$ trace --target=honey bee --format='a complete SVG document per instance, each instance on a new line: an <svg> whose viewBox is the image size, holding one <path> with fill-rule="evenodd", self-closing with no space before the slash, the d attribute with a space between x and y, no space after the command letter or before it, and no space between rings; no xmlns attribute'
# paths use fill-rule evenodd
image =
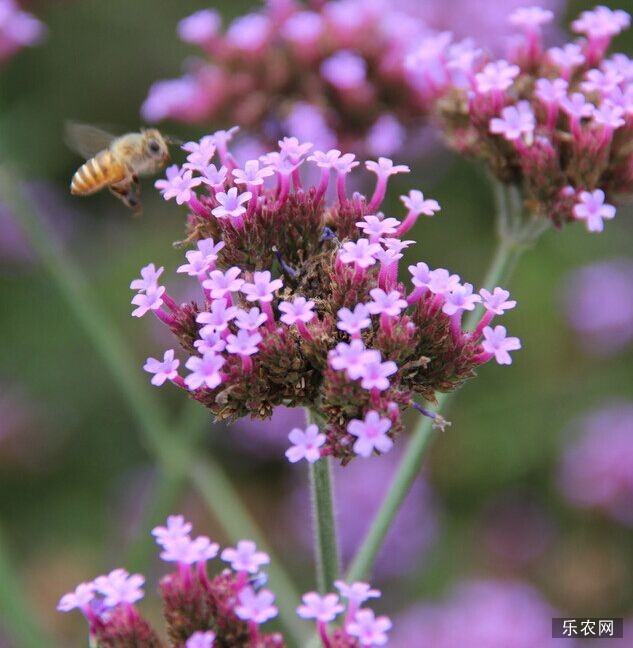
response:
<svg viewBox="0 0 633 648"><path fill-rule="evenodd" d="M93 126L72 123L66 125L66 134L68 143L71 148L84 156L87 160L74 174L70 186L71 194L83 196L95 193L105 187L137 215L142 213L139 176L155 174L167 165L170 159L168 144L176 142L172 139L163 135L157 129L147 129L118 136L112 135Z"/></svg>

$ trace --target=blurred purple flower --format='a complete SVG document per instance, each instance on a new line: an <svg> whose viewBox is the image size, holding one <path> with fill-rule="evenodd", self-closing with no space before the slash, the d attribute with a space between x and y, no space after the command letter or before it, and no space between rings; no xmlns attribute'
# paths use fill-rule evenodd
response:
<svg viewBox="0 0 633 648"><path fill-rule="evenodd" d="M564 451L558 474L560 491L572 505L582 508L597 508L618 521L629 526L633 526L633 402L624 402L611 405L590 414L579 422L579 435Z"/></svg>
<svg viewBox="0 0 633 648"><path fill-rule="evenodd" d="M618 258L607 261L595 263L580 268L571 273L565 281L562 291L568 323L576 332L583 342L583 348L592 354L607 355L615 353L633 341L633 260L628 258Z"/></svg>
<svg viewBox="0 0 633 648"><path fill-rule="evenodd" d="M29 13L22 11L15 0L0 0L0 63L5 62L24 47L39 44L46 34L46 28L39 20Z"/></svg>
<svg viewBox="0 0 633 648"><path fill-rule="evenodd" d="M394 628L391 638L392 645L410 648L557 648L559 640L551 639L551 618L556 616L555 612L536 590L529 585L516 581L479 580L462 583L450 597L442 602L418 604L394 619ZM564 645L572 648L576 643L572 640L567 640Z"/></svg>
<svg viewBox="0 0 633 648"><path fill-rule="evenodd" d="M347 564L354 555L383 499L386 487L393 477L401 455L400 451L393 450L388 454L352 462L344 467L337 465L333 467L336 496L337 517L340 521L339 534L343 563ZM392 525L376 563L375 573L377 578L391 578L410 574L420 567L427 553L439 535L438 508L433 492L424 477L418 477ZM288 509L293 512L288 524L293 532L300 534L299 539L307 550L311 545L312 537L310 524L297 524L297 511L310 509L307 505L309 494L305 488L293 489L293 505ZM394 646L407 645L395 642Z"/></svg>

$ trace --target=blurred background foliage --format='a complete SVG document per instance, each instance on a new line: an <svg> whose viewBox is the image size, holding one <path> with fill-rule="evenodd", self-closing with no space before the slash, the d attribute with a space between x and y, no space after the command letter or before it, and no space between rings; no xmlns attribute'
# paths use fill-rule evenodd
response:
<svg viewBox="0 0 633 648"><path fill-rule="evenodd" d="M506 317L508 328L524 341L511 368L486 367L463 390L450 415L453 425L436 441L427 464L440 518L438 538L419 569L391 584L385 606L391 614L408 601L438 595L466 576L512 575L535 582L557 608L577 614L630 616L633 612L633 531L594 513L570 509L556 489L556 465L576 418L610 402L633 398L632 346L606 358L595 356L567 325L563 307L564 278L573 270L592 261L631 256L633 233L632 209L623 207L602 235L590 235L580 226L549 232L523 259L510 287L520 306ZM34 611L50 635L64 645L81 645L83 625L54 611L58 597L77 582L125 562L133 538L149 531L138 526L155 487L154 470L128 406L72 314L9 219L3 219L0 267L0 524ZM144 183L145 216L135 221L106 193L84 200L72 200L66 187L80 160L64 146L62 132L65 119L110 125L119 132L138 128L140 106L153 80L176 75L191 49L175 37L175 22L206 4L195 1L60 0L30 3L29 9L48 25L48 39L41 46L23 51L0 70L0 159L28 181L42 213L78 265L94 296L125 337L139 372L146 355L155 355L165 338L153 322L130 319L128 283L150 259L172 271L183 254L170 246L183 232L183 210L162 201L149 182ZM415 236L419 242L408 257L447 267L477 284L491 254L494 211L489 188L481 169L438 151L416 162L411 177L397 177L390 190L391 206L399 215L398 195L413 185L441 201L441 215L418 224ZM279 507L292 507L286 495L302 477L301 469L282 462L282 443L276 458L257 456L255 435L236 448L229 440L232 432L209 423L201 445L224 463L264 527L280 518ZM505 563L481 541L497 504L508 496L522 503L513 530L535 508L544 527L535 535L548 539L538 559L517 565ZM278 534L277 545L297 574L301 588L311 587L310 551ZM198 529L213 536L215 527L193 494L184 492L175 507L196 518ZM175 417L187 405L175 389L165 388L158 396ZM250 2L217 2L217 8L228 18L250 8ZM206 129L172 124L165 129L185 139L202 135ZM308 526L308 509L298 506L291 517L296 526ZM616 41L616 49L630 54L633 41L630 33ZM569 2L569 17L590 3ZM153 582L159 567L153 563L148 581Z"/></svg>

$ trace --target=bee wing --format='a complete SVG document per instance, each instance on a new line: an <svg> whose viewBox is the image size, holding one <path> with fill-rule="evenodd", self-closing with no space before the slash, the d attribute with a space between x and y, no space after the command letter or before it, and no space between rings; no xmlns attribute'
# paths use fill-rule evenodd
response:
<svg viewBox="0 0 633 648"><path fill-rule="evenodd" d="M70 149L80 154L86 159L90 159L97 153L102 150L107 149L116 136L95 126L73 122L67 122L65 126L65 140Z"/></svg>

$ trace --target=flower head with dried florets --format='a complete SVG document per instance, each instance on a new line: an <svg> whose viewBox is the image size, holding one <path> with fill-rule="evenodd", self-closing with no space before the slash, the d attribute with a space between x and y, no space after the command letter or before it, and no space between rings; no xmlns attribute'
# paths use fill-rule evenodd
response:
<svg viewBox="0 0 633 648"><path fill-rule="evenodd" d="M152 532L161 550L162 561L175 564L175 570L161 579L160 588L169 646L176 648L284 648L286 643L281 632L263 633L261 626L278 615L273 592L264 587L268 576L261 569L270 562L269 556L258 549L253 541L240 540L235 547L226 548L220 553L218 545L205 536L191 537L192 525L178 515L168 517L165 526L156 527ZM135 605L143 596L144 577L138 574L130 575L125 569L116 569L108 574L79 585L60 599L57 609L64 612L79 609L88 620L91 643L104 648L161 648L164 644ZM338 595L331 594L321 597L313 592L305 594L297 612L303 619L316 619L323 645L332 648L356 648L385 645L391 624L387 616L376 617L371 609L361 607L365 601L380 596L380 592L361 582L347 584L337 580L336 586L348 605L340 604ZM219 555L229 566L213 577L209 576L207 564ZM345 610L344 624L329 635L328 624Z"/></svg>
<svg viewBox="0 0 633 648"><path fill-rule="evenodd" d="M145 366L157 386L168 380L189 391L191 397L209 408L217 418L269 417L276 405L309 406L322 421L324 437L312 429L292 431L290 460L315 459L328 453L346 462L354 456L388 451L401 427L401 410L414 404L415 393L431 401L436 391L451 391L473 375L478 365L494 358L501 364L511 364L510 351L520 348L519 339L508 336L503 326L490 327L491 320L516 304L502 288L478 292L444 268L430 269L424 262L409 266L411 286L399 281L398 272L403 250L414 242L401 239L421 215L432 216L440 207L417 190L402 198L408 212L402 222L379 212L391 174L408 172L408 168L383 157L365 164L377 176L373 196L348 195L345 178L358 163L353 155L334 150L320 152L291 138L280 142L280 150L266 154L257 163L266 171L264 183L254 179L255 162L240 170L226 147L217 146L221 164L227 171L224 182L192 194L189 199L188 241L197 245L180 269L200 282L201 300L177 305L157 279L162 271L149 264L132 286L139 293L132 299L137 317L150 310L172 330L188 357L183 364L190 372L184 377L178 374L179 361L169 349L161 360L150 358ZM462 329L462 314L481 305L486 310L474 330ZM300 167L312 164L321 175L316 186L304 187ZM325 200L332 173L336 178L333 202ZM203 164L193 170L202 178L206 168ZM225 132L212 136L225 142ZM192 171L172 170L171 176Z"/></svg>
<svg viewBox="0 0 633 648"><path fill-rule="evenodd" d="M518 9L509 15L509 21L522 33L504 59L495 60L468 42L447 44L435 58L440 71L437 87L437 110L446 139L458 151L484 161L500 181L520 187L527 210L533 215L545 217L557 225L581 220L590 232L603 231L604 221L614 218L615 208L609 203L633 193L633 149L630 144L633 133L633 61L622 53L606 57L611 40L629 25L630 17L626 12L600 6L592 11L586 11L572 23L572 29L580 38L561 47L544 48L541 28L553 18L552 12L535 7Z"/></svg>

